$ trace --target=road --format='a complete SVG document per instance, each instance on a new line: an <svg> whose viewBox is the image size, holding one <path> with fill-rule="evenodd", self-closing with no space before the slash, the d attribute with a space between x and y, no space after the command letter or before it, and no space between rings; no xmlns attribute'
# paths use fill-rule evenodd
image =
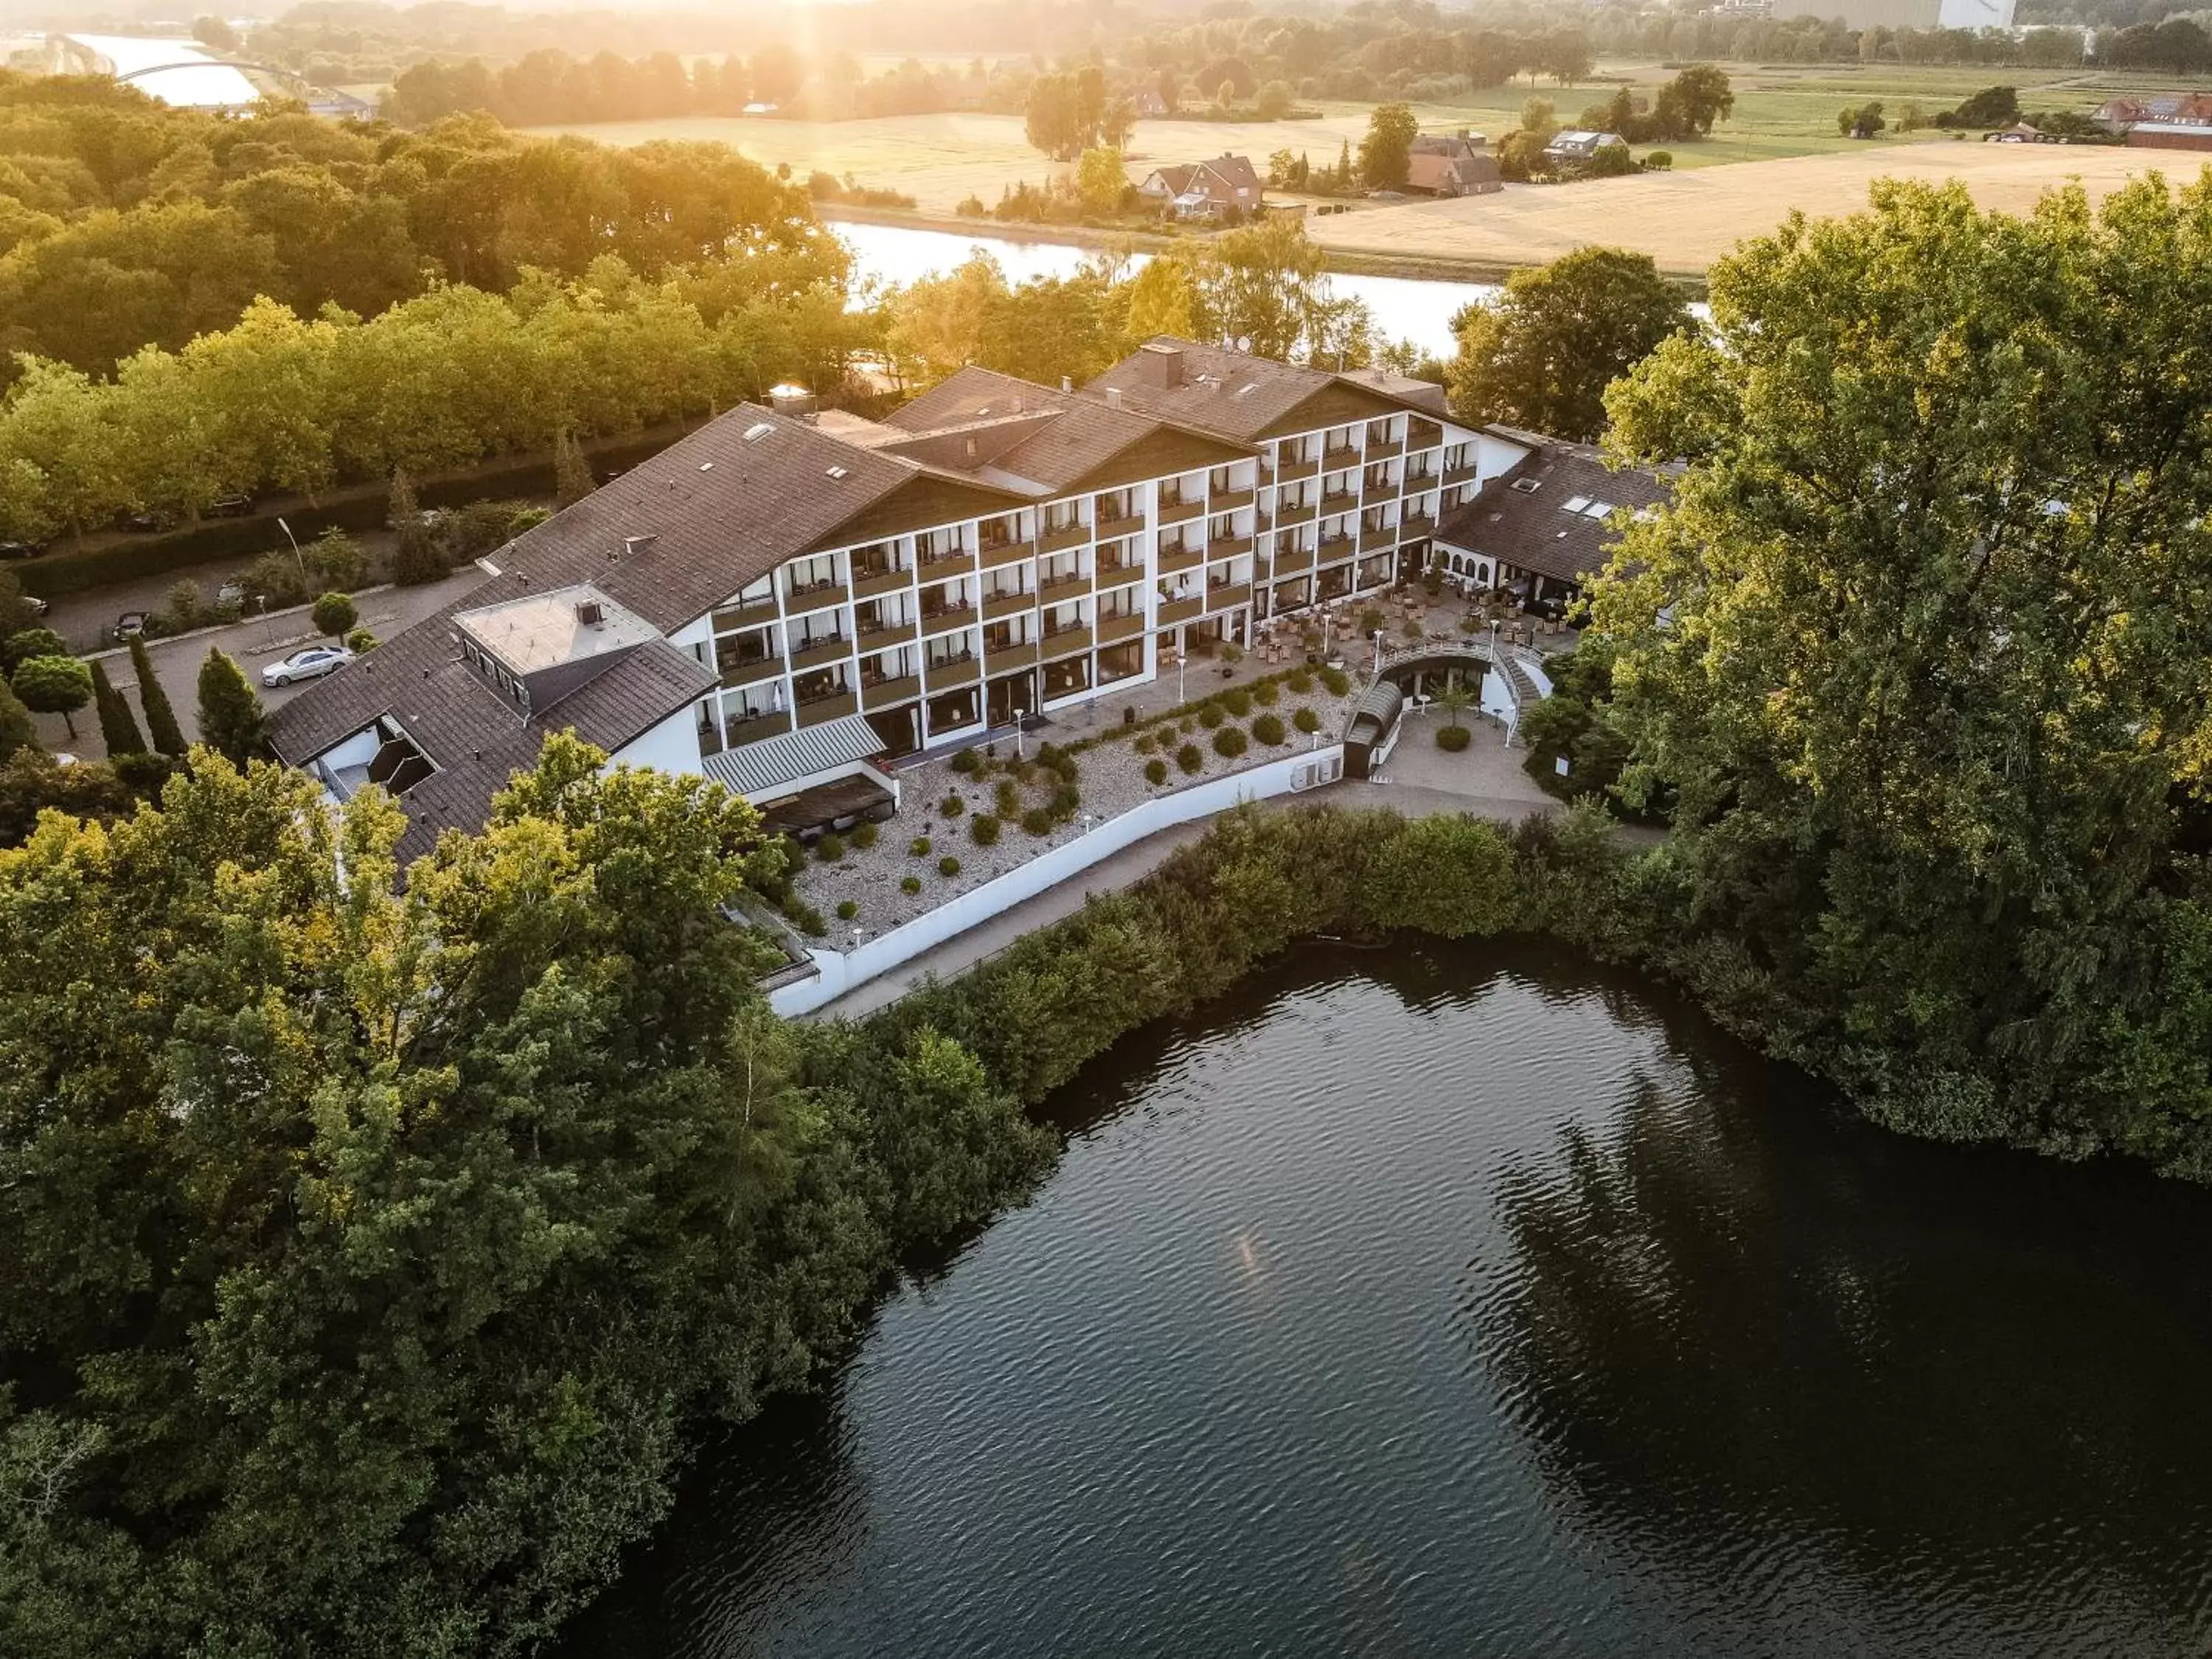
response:
<svg viewBox="0 0 2212 1659"><path fill-rule="evenodd" d="M247 622L149 643L148 653L186 738L197 738L197 675L210 648L220 648L238 659L258 688L263 666L305 645L319 642L305 606ZM470 565L440 583L410 588L384 587L356 595L362 623L380 637L388 637L428 616L488 579L482 571ZM105 757L95 712L89 706L74 715L76 735L71 737L61 715L36 715L43 742L51 749L89 759ZM112 684L123 692L144 726L135 672L127 652L112 649L98 653ZM296 686L262 692L264 708L279 708L304 688ZM102 590L100 597L106 603L112 590Z"/></svg>

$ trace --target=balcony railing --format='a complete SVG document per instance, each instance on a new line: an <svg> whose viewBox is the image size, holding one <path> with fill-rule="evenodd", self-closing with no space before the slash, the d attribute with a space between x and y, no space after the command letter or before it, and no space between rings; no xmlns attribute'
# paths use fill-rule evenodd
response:
<svg viewBox="0 0 2212 1659"><path fill-rule="evenodd" d="M983 614L986 620L1000 619L1034 607L1036 595L1027 590L987 593L984 598Z"/></svg>
<svg viewBox="0 0 2212 1659"><path fill-rule="evenodd" d="M1326 469L1334 471L1348 469L1358 465L1361 457L1361 451L1348 445L1324 449L1321 465Z"/></svg>
<svg viewBox="0 0 2212 1659"><path fill-rule="evenodd" d="M1315 501L1309 501L1299 503L1278 504L1273 515L1275 526L1279 528L1292 526L1311 522L1319 510Z"/></svg>
<svg viewBox="0 0 2212 1659"><path fill-rule="evenodd" d="M1141 513L1119 517L1101 520L1097 526L1097 538L1102 542L1135 533L1142 530L1145 525L1145 520Z"/></svg>
<svg viewBox="0 0 2212 1659"><path fill-rule="evenodd" d="M1087 595L1091 587L1091 580L1079 572L1040 583L1037 596L1042 604L1047 605L1066 602Z"/></svg>
<svg viewBox="0 0 2212 1659"><path fill-rule="evenodd" d="M1199 514L1206 509L1203 495L1195 495L1187 498L1175 498L1163 497L1158 508L1158 521L1163 525L1183 521Z"/></svg>
<svg viewBox="0 0 2212 1659"><path fill-rule="evenodd" d="M831 580L808 585L803 588L793 589L787 594L785 601L786 615L800 615L847 601L848 595L845 584L840 580Z"/></svg>
<svg viewBox="0 0 2212 1659"><path fill-rule="evenodd" d="M1317 552L1317 559L1322 564L1350 557L1355 547L1352 537L1340 535L1324 538L1320 542Z"/></svg>
<svg viewBox="0 0 2212 1659"><path fill-rule="evenodd" d="M1379 457L1397 455L1402 453L1405 447L1403 440L1392 438L1377 438L1370 434L1365 444L1364 454L1370 459Z"/></svg>
<svg viewBox="0 0 2212 1659"><path fill-rule="evenodd" d="M865 708L873 711L921 695L921 680L917 676L908 676L863 680L862 703Z"/></svg>
<svg viewBox="0 0 2212 1659"><path fill-rule="evenodd" d="M981 666L978 659L973 652L963 652L958 655L930 662L925 667L928 684L933 691L947 690L975 682L980 677Z"/></svg>
<svg viewBox="0 0 2212 1659"><path fill-rule="evenodd" d="M774 678L784 672L785 664L781 656L769 655L741 661L723 663L720 672L720 684L726 688L734 688Z"/></svg>
<svg viewBox="0 0 2212 1659"><path fill-rule="evenodd" d="M963 569L972 566L972 556L964 546L956 545L948 549L934 551L926 549L921 551L918 562L918 569L926 580L933 571L945 572L954 569Z"/></svg>
<svg viewBox="0 0 2212 1659"><path fill-rule="evenodd" d="M986 568L994 568L1034 556L1036 544L1026 539L1010 539L1002 543L994 544L986 539L980 550L981 564Z"/></svg>
<svg viewBox="0 0 2212 1659"><path fill-rule="evenodd" d="M1045 660L1052 660L1089 650L1092 641L1092 630L1087 627L1077 626L1046 631L1042 641L1041 657Z"/></svg>
<svg viewBox="0 0 2212 1659"><path fill-rule="evenodd" d="M1159 626L1168 626L1187 621L1200 615L1205 605L1202 598L1192 597L1171 600L1163 599L1158 608L1157 615Z"/></svg>
<svg viewBox="0 0 2212 1659"><path fill-rule="evenodd" d="M1320 502L1321 509L1325 514L1352 510L1358 503L1357 493L1347 489L1324 493Z"/></svg>
<svg viewBox="0 0 2212 1659"><path fill-rule="evenodd" d="M1145 620L1141 611L1126 615L1102 617L1098 621L1096 631L1100 644L1113 643L1135 635L1143 630Z"/></svg>
<svg viewBox="0 0 2212 1659"><path fill-rule="evenodd" d="M1455 485L1474 481L1478 470L1476 463L1469 462L1460 465L1448 465L1443 470L1443 481L1445 485Z"/></svg>
<svg viewBox="0 0 2212 1659"><path fill-rule="evenodd" d="M746 605L719 610L713 613L712 626L718 634L772 623L780 614L773 597Z"/></svg>
<svg viewBox="0 0 2212 1659"><path fill-rule="evenodd" d="M919 636L917 625L913 620L885 623L862 623L857 635L860 650L864 655L889 647L911 642Z"/></svg>
<svg viewBox="0 0 2212 1659"><path fill-rule="evenodd" d="M1384 526L1380 528L1364 529L1360 532L1358 543L1361 552L1364 554L1393 550L1397 545L1398 533L1396 526Z"/></svg>
<svg viewBox="0 0 2212 1659"><path fill-rule="evenodd" d="M803 669L842 659L852 655L853 640L841 635L808 641L792 652L789 659L793 669Z"/></svg>
<svg viewBox="0 0 2212 1659"><path fill-rule="evenodd" d="M1251 505L1255 499L1255 490L1251 486L1211 490L1209 500L1209 510L1215 513L1229 512Z"/></svg>
<svg viewBox="0 0 2212 1659"><path fill-rule="evenodd" d="M1164 574L1193 568L1201 562L1204 556L1202 549L1194 545L1170 548L1163 546L1157 554L1157 568Z"/></svg>
<svg viewBox="0 0 2212 1659"><path fill-rule="evenodd" d="M1254 549L1254 538L1249 536L1214 537L1208 544L1207 555L1210 559L1219 559L1249 555Z"/></svg>
<svg viewBox="0 0 2212 1659"><path fill-rule="evenodd" d="M1138 559L1110 562L1101 562L1096 571L1095 584L1100 590L1119 586L1143 579L1146 566Z"/></svg>
<svg viewBox="0 0 2212 1659"><path fill-rule="evenodd" d="M1285 456L1278 459L1273 471L1277 483L1296 482L1314 476L1319 470L1321 464L1317 459L1301 459Z"/></svg>
<svg viewBox="0 0 2212 1659"><path fill-rule="evenodd" d="M1249 602L1253 588L1249 582L1233 582L1215 585L1210 587L1206 603L1207 610L1214 611L1228 610Z"/></svg>
<svg viewBox="0 0 2212 1659"><path fill-rule="evenodd" d="M1443 440L1443 428L1434 422L1415 420L1409 423L1407 447L1410 450L1418 451L1439 446Z"/></svg>
<svg viewBox="0 0 2212 1659"><path fill-rule="evenodd" d="M961 627L973 625L978 619L978 612L973 605L946 607L934 611L924 610L921 621L921 631L925 636L939 634Z"/></svg>
<svg viewBox="0 0 2212 1659"><path fill-rule="evenodd" d="M1035 641L1023 641L994 647L987 644L984 657L985 673L995 675L1013 669L1034 665L1038 659L1038 647Z"/></svg>
<svg viewBox="0 0 2212 1659"><path fill-rule="evenodd" d="M1315 552L1311 547L1285 547L1279 546L1273 556L1274 574L1279 576L1310 569L1315 562Z"/></svg>
<svg viewBox="0 0 2212 1659"><path fill-rule="evenodd" d="M734 747L786 733L792 729L788 711L775 710L757 716L726 723L725 741L729 747Z"/></svg>
<svg viewBox="0 0 2212 1659"><path fill-rule="evenodd" d="M855 568L853 577L853 592L857 598L864 599L909 585L915 574L904 567L889 566L875 569Z"/></svg>
<svg viewBox="0 0 2212 1659"><path fill-rule="evenodd" d="M845 716L857 712L857 700L852 689L845 688L799 701L797 708L798 725L802 728Z"/></svg>
<svg viewBox="0 0 2212 1659"><path fill-rule="evenodd" d="M1047 554L1078 545L1089 539L1091 532L1088 526L1078 521L1071 525L1057 527L1048 527L1041 533L1036 544L1038 552Z"/></svg>

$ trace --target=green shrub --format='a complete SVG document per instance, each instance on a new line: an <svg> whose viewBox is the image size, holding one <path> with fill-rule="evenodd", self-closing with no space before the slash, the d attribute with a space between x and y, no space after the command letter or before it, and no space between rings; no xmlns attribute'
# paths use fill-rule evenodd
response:
<svg viewBox="0 0 2212 1659"><path fill-rule="evenodd" d="M976 750L970 749L959 751L954 755L949 763L951 770L964 775L973 774L978 771L981 764L981 757Z"/></svg>
<svg viewBox="0 0 2212 1659"><path fill-rule="evenodd" d="M900 887L902 893L910 896L920 893L922 884L919 877L909 875L902 878Z"/></svg>
<svg viewBox="0 0 2212 1659"><path fill-rule="evenodd" d="M1319 732L1322 724L1318 714L1310 707L1302 707L1296 710L1292 717L1292 724L1299 732L1310 734Z"/></svg>
<svg viewBox="0 0 2212 1659"><path fill-rule="evenodd" d="M1227 718L1226 712L1219 703L1209 701L1200 708L1198 715L1200 724L1210 731L1219 728Z"/></svg>
<svg viewBox="0 0 2212 1659"><path fill-rule="evenodd" d="M1132 748L1134 752L1139 754L1151 754L1155 747L1155 740L1151 733L1141 733L1133 740Z"/></svg>
<svg viewBox="0 0 2212 1659"><path fill-rule="evenodd" d="M787 914L804 933L811 937L823 937L828 931L826 921L816 908L802 902L797 902Z"/></svg>
<svg viewBox="0 0 2212 1659"><path fill-rule="evenodd" d="M1286 676L1284 684L1293 695L1304 695L1311 691L1314 683L1312 674L1302 668L1293 671Z"/></svg>
<svg viewBox="0 0 2212 1659"><path fill-rule="evenodd" d="M1225 758L1234 759L1244 754L1248 747L1247 735L1242 726L1224 726L1214 733L1212 745L1217 754Z"/></svg>
<svg viewBox="0 0 2212 1659"><path fill-rule="evenodd" d="M961 868L961 862L957 856L946 855L940 858L937 866L939 875L948 878L957 876Z"/></svg>
<svg viewBox="0 0 2212 1659"><path fill-rule="evenodd" d="M941 815L949 819L958 817L965 809L965 799L956 793L949 793L939 805L939 810Z"/></svg>
<svg viewBox="0 0 2212 1659"><path fill-rule="evenodd" d="M1080 805L1080 792L1074 784L1065 782L1054 787L1048 803L1050 811L1056 817L1062 819L1072 817Z"/></svg>
<svg viewBox="0 0 2212 1659"><path fill-rule="evenodd" d="M823 835L815 844L814 855L820 862L830 863L842 860L847 848L843 839L833 831Z"/></svg>
<svg viewBox="0 0 2212 1659"><path fill-rule="evenodd" d="M1048 808L1042 806L1032 806L1020 815L1020 822L1024 830L1033 836L1043 836L1050 834L1059 821Z"/></svg>
<svg viewBox="0 0 2212 1659"><path fill-rule="evenodd" d="M1181 734L1187 736L1194 734L1197 728L1197 722L1195 717L1186 715L1178 721L1178 730Z"/></svg>
<svg viewBox="0 0 2212 1659"><path fill-rule="evenodd" d="M1176 763L1182 771L1188 775L1194 775L1202 769L1204 758L1195 744L1185 743L1176 752Z"/></svg>
<svg viewBox="0 0 2212 1659"><path fill-rule="evenodd" d="M994 793L994 805L997 815L1002 818L1018 817L1022 808L1018 787L1012 779L1000 781Z"/></svg>
<svg viewBox="0 0 2212 1659"><path fill-rule="evenodd" d="M1333 696L1341 696L1346 694L1350 687L1350 679L1344 670L1325 666L1321 672L1320 677L1322 684Z"/></svg>
<svg viewBox="0 0 2212 1659"><path fill-rule="evenodd" d="M1168 773L1167 763L1156 757L1146 762L1144 769L1144 775L1149 784L1157 787L1166 782Z"/></svg>
<svg viewBox="0 0 2212 1659"><path fill-rule="evenodd" d="M1286 734L1283 720L1270 712L1260 715L1252 721L1251 732L1254 738L1262 744L1269 746L1279 746L1285 741Z"/></svg>
<svg viewBox="0 0 2212 1659"><path fill-rule="evenodd" d="M1232 687L1220 693L1220 702L1231 715L1241 720L1249 715L1252 706L1252 698L1249 690L1243 687Z"/></svg>
<svg viewBox="0 0 2212 1659"><path fill-rule="evenodd" d="M1472 734L1470 728L1463 726L1447 725L1438 728L1435 734L1437 746L1442 750L1455 753L1465 750L1470 744Z"/></svg>
<svg viewBox="0 0 2212 1659"><path fill-rule="evenodd" d="M929 855L933 849L932 841L927 836L917 836L910 842L909 850L910 855L919 858Z"/></svg>
<svg viewBox="0 0 2212 1659"><path fill-rule="evenodd" d="M878 826L873 822L864 822L856 825L851 833L850 839L854 846L863 850L871 848L877 844L879 835Z"/></svg>
<svg viewBox="0 0 2212 1659"><path fill-rule="evenodd" d="M969 834L972 841L979 846L987 847L993 845L998 841L1000 830L1000 820L996 815L978 812L969 818Z"/></svg>
<svg viewBox="0 0 2212 1659"><path fill-rule="evenodd" d="M1271 708L1276 705L1280 696L1280 690L1275 682L1271 679L1258 682L1250 688L1251 695L1255 702L1263 707Z"/></svg>
<svg viewBox="0 0 2212 1659"><path fill-rule="evenodd" d="M859 908L857 902L850 898L839 902L836 907L836 915L842 921L851 921L857 915Z"/></svg>

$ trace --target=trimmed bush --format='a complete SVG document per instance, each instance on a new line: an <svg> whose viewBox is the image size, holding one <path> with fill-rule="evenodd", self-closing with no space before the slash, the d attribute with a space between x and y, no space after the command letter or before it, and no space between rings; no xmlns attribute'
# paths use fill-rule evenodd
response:
<svg viewBox="0 0 2212 1659"><path fill-rule="evenodd" d="M1063 783L1057 786L1052 792L1048 805L1050 811L1056 817L1064 819L1072 817L1080 805L1080 792L1073 783Z"/></svg>
<svg viewBox="0 0 2212 1659"><path fill-rule="evenodd" d="M1153 736L1149 733L1140 733L1133 741L1132 746L1133 752L1139 754L1148 754L1153 751L1155 743Z"/></svg>
<svg viewBox="0 0 2212 1659"><path fill-rule="evenodd" d="M1303 668L1293 671L1287 675L1284 683L1286 688L1295 695L1303 695L1310 692L1314 683L1312 675Z"/></svg>
<svg viewBox="0 0 2212 1659"><path fill-rule="evenodd" d="M862 850L872 848L877 843L879 835L878 826L872 822L864 822L856 825L851 833L850 840L853 846Z"/></svg>
<svg viewBox="0 0 2212 1659"><path fill-rule="evenodd" d="M965 799L957 793L948 794L939 805L939 810L941 815L949 819L958 817L965 809Z"/></svg>
<svg viewBox="0 0 2212 1659"><path fill-rule="evenodd" d="M961 862L957 856L946 855L939 859L937 868L940 876L949 878L957 876L961 868Z"/></svg>
<svg viewBox="0 0 2212 1659"><path fill-rule="evenodd" d="M833 863L842 860L846 851L846 844L842 838L834 832L823 835L815 844L814 855L822 863Z"/></svg>
<svg viewBox="0 0 2212 1659"><path fill-rule="evenodd" d="M1034 806L1021 814L1020 822L1024 830L1032 836L1041 837L1050 834L1059 821L1048 807Z"/></svg>
<svg viewBox="0 0 2212 1659"><path fill-rule="evenodd" d="M1200 724L1210 731L1219 728L1227 718L1224 709L1219 703L1209 701L1200 709L1198 716Z"/></svg>
<svg viewBox="0 0 2212 1659"><path fill-rule="evenodd" d="M998 841L1000 830L1000 819L993 814L976 813L969 818L969 834L972 841L979 846L987 847L993 845Z"/></svg>
<svg viewBox="0 0 2212 1659"><path fill-rule="evenodd" d="M1470 744L1472 735L1471 728L1462 726L1446 725L1438 728L1435 734L1437 746L1444 750L1455 753L1465 750Z"/></svg>
<svg viewBox="0 0 2212 1659"><path fill-rule="evenodd" d="M921 891L922 884L919 877L909 875L902 878L900 887L902 893L910 896L917 894Z"/></svg>
<svg viewBox="0 0 2212 1659"><path fill-rule="evenodd" d="M1244 754L1249 745L1247 735L1242 727L1231 725L1224 726L1214 733L1212 745L1218 755L1229 759L1235 759Z"/></svg>
<svg viewBox="0 0 2212 1659"><path fill-rule="evenodd" d="M1252 698L1260 705L1266 708L1271 708L1276 705L1280 696L1280 691L1277 684L1272 680L1262 680L1254 684L1250 689Z"/></svg>
<svg viewBox="0 0 2212 1659"><path fill-rule="evenodd" d="M1231 687L1220 693L1220 702L1231 715L1241 720L1249 715L1252 706L1252 698L1249 690L1243 687Z"/></svg>
<svg viewBox="0 0 2212 1659"><path fill-rule="evenodd" d="M1297 731L1303 733L1311 734L1321 731L1322 722L1319 714L1310 707L1300 707L1293 714L1291 723Z"/></svg>
<svg viewBox="0 0 2212 1659"><path fill-rule="evenodd" d="M789 912L790 917L803 933L811 937L822 937L828 933L826 922L818 911L812 907L799 902Z"/></svg>
<svg viewBox="0 0 2212 1659"><path fill-rule="evenodd" d="M1285 741L1286 734L1283 720L1270 712L1260 715L1252 721L1251 731L1252 737L1261 744L1269 746L1279 746Z"/></svg>
<svg viewBox="0 0 2212 1659"><path fill-rule="evenodd" d="M1195 775L1203 768L1203 757L1195 744L1185 743L1177 750L1175 757L1177 766L1186 774Z"/></svg>
<svg viewBox="0 0 2212 1659"><path fill-rule="evenodd" d="M1197 728L1197 721L1194 716L1185 715L1178 723L1178 731L1182 735L1188 736L1194 733Z"/></svg>
<svg viewBox="0 0 2212 1659"><path fill-rule="evenodd" d="M1332 695L1340 696L1346 694L1351 687L1348 675L1341 669L1325 667L1321 672L1320 677L1322 684Z"/></svg>
<svg viewBox="0 0 2212 1659"><path fill-rule="evenodd" d="M1162 785L1167 781L1168 767L1164 761L1156 757L1147 762L1144 769L1144 775L1148 783L1155 787Z"/></svg>
<svg viewBox="0 0 2212 1659"><path fill-rule="evenodd" d="M928 836L917 836L910 842L909 850L910 855L919 858L929 855L933 849L933 843Z"/></svg>
<svg viewBox="0 0 2212 1659"><path fill-rule="evenodd" d="M994 806L997 815L1002 818L1017 817L1021 810L1019 791L1012 780L1000 780L994 793Z"/></svg>
<svg viewBox="0 0 2212 1659"><path fill-rule="evenodd" d="M981 763L981 758L976 751L971 749L959 751L954 755L949 763L951 770L963 775L973 774L978 771Z"/></svg>
<svg viewBox="0 0 2212 1659"><path fill-rule="evenodd" d="M839 902L836 907L836 915L842 921L851 921L857 915L859 907L857 902L850 898Z"/></svg>

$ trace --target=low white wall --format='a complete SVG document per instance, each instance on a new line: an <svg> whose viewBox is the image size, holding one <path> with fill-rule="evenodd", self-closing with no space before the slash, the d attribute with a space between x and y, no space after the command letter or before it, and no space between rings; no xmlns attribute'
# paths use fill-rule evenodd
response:
<svg viewBox="0 0 2212 1659"><path fill-rule="evenodd" d="M811 1012L1162 830L1218 814L1243 802L1278 796L1342 776L1342 744L1329 744L1153 799L907 923L848 951L811 951L818 975L771 992L770 1007L786 1018Z"/></svg>

